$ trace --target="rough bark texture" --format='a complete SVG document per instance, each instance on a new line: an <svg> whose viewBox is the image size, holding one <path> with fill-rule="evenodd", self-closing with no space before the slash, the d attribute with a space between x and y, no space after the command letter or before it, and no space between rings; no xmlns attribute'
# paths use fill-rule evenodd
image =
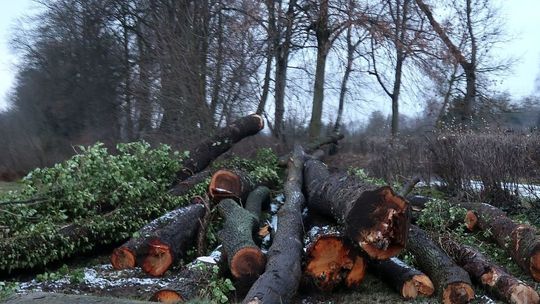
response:
<svg viewBox="0 0 540 304"><path fill-rule="evenodd" d="M388 260L378 261L370 261L369 265L369 269L397 291L406 300L414 299L419 296L431 296L434 292L434 286L430 278L420 271L406 264L397 258L392 258Z"/></svg>
<svg viewBox="0 0 540 304"><path fill-rule="evenodd" d="M357 287L363 279L365 274L365 260L353 246L345 239L340 231L334 226L313 226L307 233L304 241L305 245L305 260L304 279L308 285L313 285L321 291L330 291L343 283L348 287Z"/></svg>
<svg viewBox="0 0 540 304"><path fill-rule="evenodd" d="M222 243L228 259L228 264L232 274L235 279L246 282L253 282L264 270L266 262L266 258L258 246L254 243L253 236L258 232L259 222L259 214L256 215L238 205L238 203L230 199L224 199L218 204L218 209L224 220L223 229L218 233L218 237Z"/></svg>
<svg viewBox="0 0 540 304"><path fill-rule="evenodd" d="M371 258L378 259L385 259L397 255L405 246L407 238L409 222L409 211L407 202L401 197L395 194L391 188L387 186L380 187L364 182L353 176L342 174L330 174L326 166L318 160L307 160L304 169L306 188L306 192L308 196L308 208L312 211L335 218L344 228L346 237L360 245Z"/></svg>
<svg viewBox="0 0 540 304"><path fill-rule="evenodd" d="M490 231L491 238L495 240L501 247L505 249L514 260L524 271L532 276L535 281L540 281L540 238L537 231L534 227L528 225L516 223L506 216L506 213L495 207L488 204L461 203L460 206L469 210L465 219L467 227L471 230L478 228L484 231Z"/></svg>
<svg viewBox="0 0 540 304"><path fill-rule="evenodd" d="M272 245L269 250L268 255L268 263L265 271L253 285L244 299L243 303L289 303L292 298L295 294L298 288L301 276L302 237L303 235L302 214L302 209L304 202L304 197L302 193L304 154L301 147L297 146L289 162L288 170L288 175L284 190L285 196L285 202L278 212L278 227Z"/></svg>
<svg viewBox="0 0 540 304"><path fill-rule="evenodd" d="M449 237L443 237L440 241L441 246L454 260L457 264L467 271L473 279L492 295L508 303L516 304L535 303L540 303L540 298L537 292L531 287L508 273L500 267L493 263L481 253L472 247L460 244Z"/></svg>
<svg viewBox="0 0 540 304"><path fill-rule="evenodd" d="M221 129L212 137L201 142L193 149L189 151L188 158L183 161L181 171L177 173L176 180L178 182L182 181L207 167L210 162L231 148L233 144L248 136L254 135L264 128L264 121L261 116L254 114L237 120L230 125Z"/></svg>
<svg viewBox="0 0 540 304"><path fill-rule="evenodd" d="M467 303L474 298L474 292L472 288L470 279L466 271L461 268L430 238L426 232L414 225L411 225L407 249L415 256L421 270L425 272L432 280L440 296L443 303Z"/></svg>
<svg viewBox="0 0 540 304"><path fill-rule="evenodd" d="M139 230L134 236L121 246L114 250L111 256L111 263L114 269L120 270L121 269L132 268L141 263L148 253L149 247L149 241L155 234L158 230L168 225L178 217L185 213L193 213L195 209L200 209L191 206L187 206L172 211L154 220ZM199 198L194 198L193 203L202 203Z"/></svg>
<svg viewBox="0 0 540 304"><path fill-rule="evenodd" d="M252 191L248 196L247 201L246 199L245 209L252 213L256 217L259 222L260 219L260 214L263 208L268 205L270 198L270 189L265 186L259 186Z"/></svg>
<svg viewBox="0 0 540 304"><path fill-rule="evenodd" d="M200 223L206 211L204 204L195 204L189 206L181 213L176 216L173 220L150 235L148 239L148 251L141 266L144 271L149 274L155 276L160 276L168 270L172 263L182 258L188 249L195 244Z"/></svg>

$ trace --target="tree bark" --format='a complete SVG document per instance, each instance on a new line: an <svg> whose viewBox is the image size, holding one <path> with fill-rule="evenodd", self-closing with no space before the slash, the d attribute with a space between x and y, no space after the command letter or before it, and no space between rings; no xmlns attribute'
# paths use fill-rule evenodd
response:
<svg viewBox="0 0 540 304"><path fill-rule="evenodd" d="M319 0L318 10L319 14L314 26L317 43L317 55L313 94L312 113L309 128L309 139L315 139L320 137L321 133L323 104L324 100L324 93L325 71L327 58L331 45L330 37L331 33L328 23L329 0Z"/></svg>
<svg viewBox="0 0 540 304"><path fill-rule="evenodd" d="M369 269L398 292L404 299L409 300L422 296L430 297L434 292L434 287L430 278L420 271L406 264L402 261L395 257L388 260L376 261L370 261L368 268Z"/></svg>
<svg viewBox="0 0 540 304"><path fill-rule="evenodd" d="M224 247L224 251L227 255L229 268L232 274L235 279L244 282L253 282L264 270L266 263L266 258L259 247L254 243L253 236L258 232L259 224L260 209L257 215L239 206L238 203L230 199L224 199L219 203L218 208L219 212L224 219L223 229L219 231L218 236Z"/></svg>
<svg viewBox="0 0 540 304"><path fill-rule="evenodd" d="M275 84L275 106L274 129L274 136L282 140L283 138L284 115L285 109L285 94L287 78L287 73L289 57L291 47L294 21L294 13L297 0L290 0L289 3L285 18L285 26L284 41L280 43L279 38L280 35L276 35L275 55L276 59Z"/></svg>
<svg viewBox="0 0 540 304"><path fill-rule="evenodd" d="M477 228L484 231L490 231L491 238L504 249L525 272L532 276L535 281L540 281L540 238L537 231L534 227L528 225L516 223L506 216L506 213L495 207L488 204L460 203L460 206L468 209L465 221L469 230L473 230Z"/></svg>
<svg viewBox="0 0 540 304"><path fill-rule="evenodd" d="M199 143L194 149L190 150L187 158L182 163L182 168L177 174L176 179L176 183L180 182L207 167L210 163L213 160L231 148L233 144L248 136L254 135L264 128L264 121L261 116L254 114L238 119L230 125L219 130L214 136Z"/></svg>
<svg viewBox="0 0 540 304"><path fill-rule="evenodd" d="M468 272L470 276L490 294L508 303L518 304L533 303L540 303L540 298L537 292L525 283L519 280L492 262L481 253L472 247L460 244L446 235L440 241L442 248L453 258L456 263Z"/></svg>
<svg viewBox="0 0 540 304"><path fill-rule="evenodd" d="M141 264L143 260L148 253L149 247L149 239L153 237L154 233L158 230L168 225L178 217L185 213L192 213L198 208L191 206L182 207L172 211L154 220L143 227L131 238L121 246L115 249L114 250L111 256L111 263L114 269L118 270L132 268ZM195 204L200 204L202 203L200 198L196 197L191 202Z"/></svg>
<svg viewBox="0 0 540 304"><path fill-rule="evenodd" d="M330 174L325 164L317 160L306 160L304 171L309 209L323 215L331 216L344 226L344 232L347 237L362 248L373 259L387 259L398 254L404 248L407 239L409 222L409 210L407 202L401 197L395 194L389 186L376 186L360 180L352 176L341 174Z"/></svg>
<svg viewBox="0 0 540 304"><path fill-rule="evenodd" d="M328 135L327 135L316 139L307 144L305 149L305 153L310 154L321 148L322 146L330 144L337 144L338 141L344 138L344 135L339 133L333 133ZM285 166L287 165L290 154L286 154L286 155L280 157L278 163L281 166Z"/></svg>
<svg viewBox="0 0 540 304"><path fill-rule="evenodd" d="M302 210L305 198L302 193L304 154L301 147L296 146L293 154L289 162L289 168L287 180L284 191L285 195L285 202L278 212L278 225L273 242L268 252L268 263L265 271L253 285L242 302L251 304L260 303L289 303L292 298L295 294L298 288L301 276L301 266L303 227L302 222Z"/></svg>
<svg viewBox="0 0 540 304"><path fill-rule="evenodd" d="M250 212L255 216L256 216L258 221L260 221L260 214L264 206L267 206L270 200L270 189L265 186L259 186L252 191L248 196L247 201L246 199L245 209Z"/></svg>
<svg viewBox="0 0 540 304"><path fill-rule="evenodd" d="M366 261L352 245L342 234L335 226L324 226L314 225L307 233L305 240L305 262L304 277L309 285L313 285L320 290L325 292L332 291L343 283L350 288L357 287L362 281L365 275Z"/></svg>
<svg viewBox="0 0 540 304"><path fill-rule="evenodd" d="M407 250L415 256L421 270L425 272L432 280L440 296L443 303L467 303L474 298L474 291L471 286L472 284L466 271L456 265L448 255L430 238L426 232L414 225L411 225L407 246Z"/></svg>
<svg viewBox="0 0 540 304"><path fill-rule="evenodd" d="M141 266L144 272L154 276L160 276L164 274L174 262L182 258L189 249L196 243L197 235L201 221L206 211L204 204L195 204L189 206L181 213L174 217L172 221L149 234L147 238L147 252Z"/></svg>

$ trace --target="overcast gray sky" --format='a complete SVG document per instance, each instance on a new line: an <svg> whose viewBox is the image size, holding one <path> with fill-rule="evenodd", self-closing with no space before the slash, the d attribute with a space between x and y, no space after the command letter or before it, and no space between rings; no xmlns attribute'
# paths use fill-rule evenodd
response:
<svg viewBox="0 0 540 304"><path fill-rule="evenodd" d="M520 60L515 66L512 74L503 79L499 88L507 91L515 97L526 96L534 92L535 79L540 71L540 0L493 0L500 3L503 8L502 12L507 20L508 32L516 38L510 43L497 51L503 56L508 55ZM31 0L0 0L0 110L8 105L8 94L14 83L16 71L15 65L17 56L9 47L9 42L12 29L16 24L16 20L28 12L34 5Z"/></svg>

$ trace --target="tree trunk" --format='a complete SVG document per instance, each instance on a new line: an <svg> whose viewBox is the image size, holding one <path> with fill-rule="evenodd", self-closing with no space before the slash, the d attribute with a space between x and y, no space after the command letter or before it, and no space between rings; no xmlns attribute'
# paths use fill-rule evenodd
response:
<svg viewBox="0 0 540 304"><path fill-rule="evenodd" d="M461 203L460 206L468 209L465 221L469 230L473 230L477 228L484 231L489 231L491 236L514 260L525 272L532 276L535 281L540 281L540 238L537 234L537 230L531 226L517 223L508 218L504 212L497 208L488 204Z"/></svg>
<svg viewBox="0 0 540 304"><path fill-rule="evenodd" d="M254 214L238 205L238 203L230 199L224 199L219 203L218 208L219 212L224 220L223 229L219 231L218 236L224 247L224 251L227 255L229 268L234 278L243 282L253 282L264 270L266 263L266 258L259 247L254 243L253 236L258 232L259 224L260 208L258 214Z"/></svg>
<svg viewBox="0 0 540 304"><path fill-rule="evenodd" d="M407 239L409 222L409 210L407 202L401 197L395 194L389 186L376 186L360 180L352 176L340 174L330 174L325 164L317 160L307 160L304 170L309 210L332 217L344 226L345 235L364 250L373 259L387 259L398 254L404 248Z"/></svg>
<svg viewBox="0 0 540 304"><path fill-rule="evenodd" d="M283 42L279 44L279 38L276 34L277 44L275 48L276 55L275 98L275 108L274 131L274 136L283 141L284 111L285 113L285 94L289 56L291 46L294 22L294 12L297 0L290 0L286 14L285 21L285 37Z"/></svg>
<svg viewBox="0 0 540 304"><path fill-rule="evenodd" d="M219 130L214 136L199 143L194 149L190 150L187 158L182 163L182 169L177 173L176 180L179 182L196 173L202 170L208 166L210 162L231 148L233 144L248 136L254 135L264 128L264 121L261 116L253 114L237 120L230 125Z"/></svg>
<svg viewBox="0 0 540 304"><path fill-rule="evenodd" d="M154 220L143 227L131 238L121 246L115 249L114 250L111 256L111 263L114 269L118 270L130 268L140 265L148 253L149 247L149 239L152 238L156 231L168 225L177 218L186 213L190 214L196 211L197 207L190 206L182 207L172 211ZM195 197L192 201L193 204L201 204L201 198Z"/></svg>
<svg viewBox="0 0 540 304"><path fill-rule="evenodd" d="M429 7L421 0L415 0L417 4L424 14L425 14L434 30L449 50L452 55L462 67L466 75L467 90L463 101L460 115L462 121L466 121L470 120L470 114L472 114L472 108L476 92L476 63L468 61L461 50L453 43L444 30L434 17ZM472 54L476 52L476 46L473 46ZM472 59L475 60L475 54ZM470 1L468 1L468 5L470 5ZM469 21L469 25L471 25Z"/></svg>
<svg viewBox="0 0 540 304"><path fill-rule="evenodd" d="M255 181L251 178L247 172L237 169L222 169L215 172L212 176L210 181L208 193L211 199L215 202L228 198L241 201L245 200L249 193L259 185L270 185L269 181L265 180Z"/></svg>
<svg viewBox="0 0 540 304"><path fill-rule="evenodd" d="M172 221L156 230L147 236L147 252L141 266L144 271L149 274L155 276L160 276L164 274L174 262L182 258L189 249L196 243L197 235L201 221L206 211L204 204L195 204L190 206L181 213L177 214Z"/></svg>
<svg viewBox="0 0 540 304"><path fill-rule="evenodd" d="M440 243L444 250L453 258L456 263L468 272L471 277L475 280L490 294L508 303L518 304L533 303L540 303L540 298L537 292L529 286L508 273L500 267L493 263L480 252L469 246L463 245L446 236L441 239Z"/></svg>
<svg viewBox="0 0 540 304"><path fill-rule="evenodd" d="M313 285L320 290L326 292L331 291L343 283L350 288L357 287L364 278L366 266L365 260L353 246L345 239L340 231L334 226L326 226L314 225L307 233L305 240L305 262L304 277L308 282L309 285Z"/></svg>
<svg viewBox="0 0 540 304"><path fill-rule="evenodd" d="M427 275L412 267L407 265L402 261L395 257L388 260L376 261L370 261L369 265L369 269L398 292L404 299L409 300L422 296L430 297L434 292L434 287L432 281Z"/></svg>
<svg viewBox="0 0 540 304"><path fill-rule="evenodd" d="M321 133L323 104L324 100L324 93L325 71L328 53L331 45L330 38L331 31L330 31L328 23L328 0L321 0L318 8L319 14L317 21L315 23L315 32L317 40L317 55L313 94L312 113L309 128L309 139L315 139L319 137Z"/></svg>
<svg viewBox="0 0 540 304"><path fill-rule="evenodd" d="M268 206L270 199L270 189L265 186L259 186L252 191L248 196L245 205L245 209L250 212L257 217L258 221L260 221L260 214L264 206Z"/></svg>
<svg viewBox="0 0 540 304"><path fill-rule="evenodd" d="M443 303L467 303L474 298L474 291L471 286L472 284L466 271L456 265L448 255L430 238L426 232L414 225L411 225L407 246L407 250L415 256L421 270L425 272L431 279L434 283Z"/></svg>
<svg viewBox="0 0 540 304"><path fill-rule="evenodd" d="M320 137L314 140L307 144L305 149L305 153L310 154L314 152L324 146L330 144L337 144L338 141L344 138L344 135L339 133L332 133L332 134L322 137ZM287 165L290 155L289 153L285 155L284 155L279 158L278 162L280 166L285 166Z"/></svg>
<svg viewBox="0 0 540 304"><path fill-rule="evenodd" d="M304 197L302 193L304 154L301 147L297 146L289 163L288 169L289 169L284 191L285 195L285 202L278 212L278 225L273 242L268 252L268 263L265 271L253 285L246 296L243 302L252 304L259 303L289 303L292 298L295 294L298 288L301 276L302 239L303 235L302 214L302 210L304 202Z"/></svg>

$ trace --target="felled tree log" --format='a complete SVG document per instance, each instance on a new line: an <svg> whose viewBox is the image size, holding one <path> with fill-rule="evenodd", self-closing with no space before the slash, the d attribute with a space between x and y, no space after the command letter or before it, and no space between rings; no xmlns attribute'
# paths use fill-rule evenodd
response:
<svg viewBox="0 0 540 304"><path fill-rule="evenodd" d="M331 133L331 134L319 138L307 144L304 151L307 154L315 154L319 160L324 154L324 152L319 149L325 145L332 144L336 144L340 140L344 138L344 135L339 133ZM287 166L289 157L291 156L290 153L279 157L278 164L283 167ZM321 153L322 152L322 156Z"/></svg>
<svg viewBox="0 0 540 304"><path fill-rule="evenodd" d="M474 291L471 286L471 281L466 271L461 268L430 238L427 233L415 225L411 225L410 229L409 238L407 245L407 249L415 256L421 270L425 272L431 279L434 283L443 303L467 303L474 298Z"/></svg>
<svg viewBox="0 0 540 304"><path fill-rule="evenodd" d="M138 264L140 265L148 253L150 239L154 237L156 231L168 225L183 214L186 213L195 215L199 213L200 206L194 207L191 205L185 207L179 208L168 213L154 220L139 230L134 236L121 246L114 250L111 256L111 263L114 269L121 270L119 269L133 268ZM196 197L192 199L192 204L203 204L202 198ZM192 225L197 226L196 221Z"/></svg>
<svg viewBox="0 0 540 304"><path fill-rule="evenodd" d="M497 242L501 247L505 249L514 260L524 271L532 276L535 281L540 281L540 238L536 229L529 225L519 224L507 217L505 212L493 206L486 204L461 203L460 206L469 210L466 216L465 223L469 230L473 230L477 228L484 231L490 231L491 238Z"/></svg>
<svg viewBox="0 0 540 304"><path fill-rule="evenodd" d="M303 234L302 215L302 210L304 202L304 197L302 193L304 154L301 147L296 146L288 166L288 175L287 180L284 186L285 202L278 212L278 225L273 242L268 252L268 260L265 272L261 275L253 285L242 302L251 304L260 303L289 303L296 292L300 283L301 275L302 238Z"/></svg>
<svg viewBox="0 0 540 304"><path fill-rule="evenodd" d="M453 258L455 262L469 273L469 275L487 290L492 295L500 299L513 304L540 303L540 298L537 292L531 287L508 273L500 267L493 263L480 252L469 246L460 244L450 237L446 236L440 239L440 243L444 250Z"/></svg>
<svg viewBox="0 0 540 304"><path fill-rule="evenodd" d="M434 292L434 286L430 278L420 271L406 264L398 258L393 257L393 258L387 260L377 261L373 260L369 262L369 269L398 292L400 293L401 297L408 300L417 298L419 296L423 296L430 297Z"/></svg>
<svg viewBox="0 0 540 304"><path fill-rule="evenodd" d="M264 128L264 122L263 117L253 114L239 119L235 121L230 125L218 130L214 136L201 142L193 149L189 151L188 156L182 163L182 169L177 173L176 180L178 182L182 181L207 167L213 160L231 148L233 144L248 136L254 135Z"/></svg>
<svg viewBox="0 0 540 304"><path fill-rule="evenodd" d="M267 181L262 180L258 183L249 176L248 172L238 169L222 169L215 172L212 176L210 181L208 193L211 199L215 202L225 199L244 200L248 194L258 186L261 185L267 184Z"/></svg>
<svg viewBox="0 0 540 304"><path fill-rule="evenodd" d="M175 303L187 301L201 296L202 290L207 288L214 272L212 268L217 267L221 270L223 258L222 249L221 247L212 252L209 256L204 257L200 257L185 266L179 273L174 276L177 279L171 284L154 293L150 299L150 301L170 303Z"/></svg>
<svg viewBox="0 0 540 304"><path fill-rule="evenodd" d="M228 258L228 264L232 274L235 279L245 282L253 282L264 270L266 262L266 258L259 247L254 243L253 236L258 231L259 225L259 214L254 214L238 205L238 203L230 199L224 199L218 204L218 209L224 220L223 229L218 233L218 237L224 246L224 250Z"/></svg>
<svg viewBox="0 0 540 304"><path fill-rule="evenodd" d="M247 210L257 217L258 220L260 220L260 214L264 206L268 204L270 199L270 189L265 186L259 186L252 191L248 196L245 205L245 209Z"/></svg>
<svg viewBox="0 0 540 304"><path fill-rule="evenodd" d="M350 288L357 287L362 281L365 275L366 265L365 260L353 246L345 239L340 231L334 226L313 226L307 233L305 240L305 261L304 278L309 281L308 283L318 288L319 290L327 292L332 290L343 283Z"/></svg>
<svg viewBox="0 0 540 304"><path fill-rule="evenodd" d="M146 255L140 267L147 273L154 276L159 276L166 272L175 260L176 261L183 257L186 252L191 246L195 244L201 220L204 216L206 209L203 204L195 204L187 207L188 209L174 217L173 220L156 230L147 237L145 243L147 247Z"/></svg>
<svg viewBox="0 0 540 304"><path fill-rule="evenodd" d="M386 259L396 255L405 247L408 233L408 227L410 222L407 202L401 197L395 194L389 186L376 186L363 181L355 177L344 174L330 174L326 166L320 161L311 159L306 161L304 170L309 210L332 217L344 226L345 235L360 246L373 259Z"/></svg>

